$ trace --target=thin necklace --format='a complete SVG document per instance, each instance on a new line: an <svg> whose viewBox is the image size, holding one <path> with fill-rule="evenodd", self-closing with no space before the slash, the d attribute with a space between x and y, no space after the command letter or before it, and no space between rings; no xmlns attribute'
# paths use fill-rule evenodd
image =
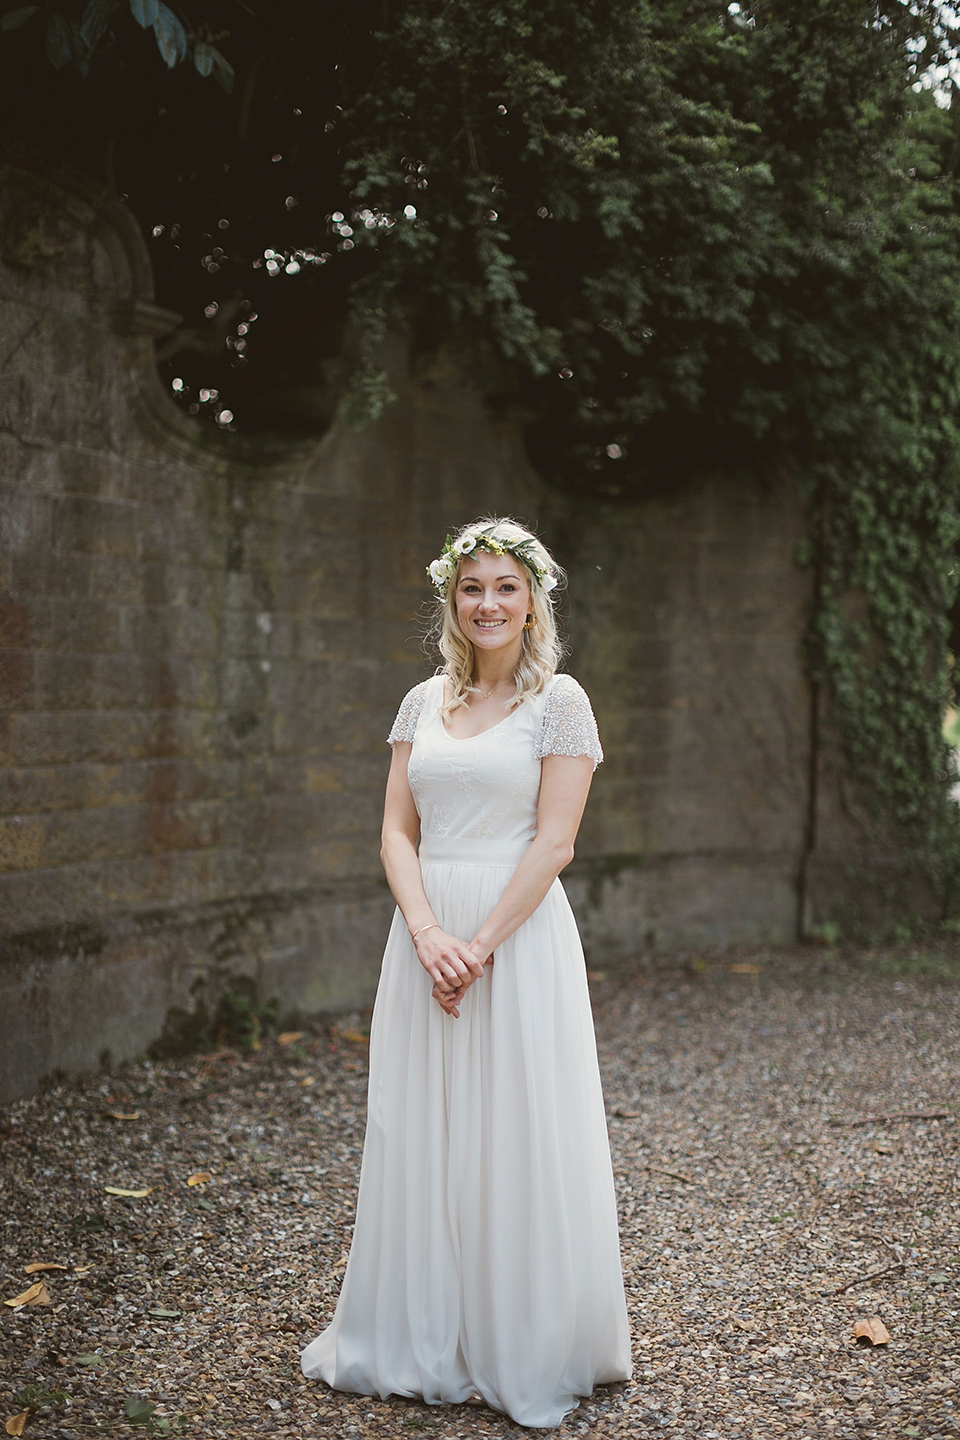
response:
<svg viewBox="0 0 960 1440"><path fill-rule="evenodd" d="M484 691L478 684L475 688L479 690L479 692L484 699L490 698L495 691L505 684L510 683L505 681L498 681L489 691Z"/></svg>

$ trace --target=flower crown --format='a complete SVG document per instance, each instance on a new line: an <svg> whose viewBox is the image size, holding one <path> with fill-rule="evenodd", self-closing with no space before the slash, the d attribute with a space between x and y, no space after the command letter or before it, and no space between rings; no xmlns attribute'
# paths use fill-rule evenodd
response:
<svg viewBox="0 0 960 1440"><path fill-rule="evenodd" d="M445 596L450 583L456 575L460 560L476 551L485 551L500 556L509 553L528 569L543 592L549 594L558 584L557 578L534 553L532 547L537 543L532 536L509 542L500 541L479 528L463 532L455 541L448 534L439 557L431 562L427 569L430 578L440 596Z"/></svg>

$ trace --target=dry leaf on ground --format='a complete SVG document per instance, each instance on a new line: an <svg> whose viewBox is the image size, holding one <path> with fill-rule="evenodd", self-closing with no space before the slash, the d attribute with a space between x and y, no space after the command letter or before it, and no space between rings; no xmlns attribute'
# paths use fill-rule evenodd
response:
<svg viewBox="0 0 960 1440"><path fill-rule="evenodd" d="M6 1433L11 1436L22 1436L31 1411L27 1409L7 1419L5 1426Z"/></svg>
<svg viewBox="0 0 960 1440"><path fill-rule="evenodd" d="M736 974L761 974L763 966L758 964L737 962L729 965L730 972Z"/></svg>
<svg viewBox="0 0 960 1440"><path fill-rule="evenodd" d="M291 1044L303 1038L303 1032L292 1031L282 1033L277 1036L278 1044L285 1045Z"/></svg>
<svg viewBox="0 0 960 1440"><path fill-rule="evenodd" d="M212 1180L213 1176L211 1172L206 1171L202 1172L196 1172L190 1175L187 1180L187 1184L192 1187L204 1184Z"/></svg>
<svg viewBox="0 0 960 1440"><path fill-rule="evenodd" d="M33 1274L52 1270L65 1271L69 1269L69 1266L55 1262L32 1262L24 1267L24 1273L29 1274Z"/></svg>
<svg viewBox="0 0 960 1440"><path fill-rule="evenodd" d="M39 1281L13 1299L4 1301L4 1305L16 1309L31 1305L49 1305L53 1303L51 1296L44 1281Z"/></svg>
<svg viewBox="0 0 960 1440"><path fill-rule="evenodd" d="M152 1186L136 1190L110 1186L103 1187L106 1193L116 1196L131 1198L144 1198L151 1194L156 1187Z"/></svg>
<svg viewBox="0 0 960 1440"><path fill-rule="evenodd" d="M140 1119L140 1112L123 1112L116 1110L104 1111L106 1117L122 1121L134 1121Z"/></svg>
<svg viewBox="0 0 960 1440"><path fill-rule="evenodd" d="M341 1032L341 1038L352 1043L360 1045L368 1045L370 1040L369 1035L357 1030L350 1029Z"/></svg>
<svg viewBox="0 0 960 1440"><path fill-rule="evenodd" d="M890 1335L879 1316L873 1316L866 1320L859 1320L854 1327L854 1334L857 1339L863 1338L868 1340L872 1346L885 1345L890 1341Z"/></svg>

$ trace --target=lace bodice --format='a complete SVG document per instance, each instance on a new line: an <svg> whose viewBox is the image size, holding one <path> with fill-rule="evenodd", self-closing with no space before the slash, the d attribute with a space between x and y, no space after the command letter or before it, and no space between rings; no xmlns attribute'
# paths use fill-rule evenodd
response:
<svg viewBox="0 0 960 1440"><path fill-rule="evenodd" d="M597 767L603 757L593 713L585 692L571 676L557 675L540 695L527 699L502 721L475 737L457 738L448 733L439 711L444 691L444 677L439 675L413 688L403 700L388 743L413 742L407 775L421 821L422 837L501 840L505 843L528 842L535 834L542 759L548 755L589 756Z"/></svg>

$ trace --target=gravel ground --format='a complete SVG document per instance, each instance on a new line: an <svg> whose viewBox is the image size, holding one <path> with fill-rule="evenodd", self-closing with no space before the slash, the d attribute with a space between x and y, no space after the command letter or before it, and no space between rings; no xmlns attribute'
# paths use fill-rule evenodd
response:
<svg viewBox="0 0 960 1440"><path fill-rule="evenodd" d="M953 939L937 949L826 952L804 949L679 956L592 979L618 1189L635 1358L634 1381L601 1391L566 1420L563 1430L595 1437L960 1436L960 1084L960 947ZM45 1278L50 1303L1 1308L0 1420L28 1411L25 1435L68 1440L107 1430L123 1435L354 1437L364 1435L507 1436L524 1432L480 1403L443 1409L336 1394L299 1376L298 1352L329 1319L347 1254L363 1134L366 1017L354 1014L246 1053L230 1051L172 1063L137 1063L81 1084L61 1084L0 1113L4 1166L0 1180L1 1296L9 1300ZM855 1322L879 1316L892 1338L883 1348L853 1340ZM152 1192L141 1198L106 1194L107 1186ZM35 1261L67 1267L28 1275Z"/></svg>

